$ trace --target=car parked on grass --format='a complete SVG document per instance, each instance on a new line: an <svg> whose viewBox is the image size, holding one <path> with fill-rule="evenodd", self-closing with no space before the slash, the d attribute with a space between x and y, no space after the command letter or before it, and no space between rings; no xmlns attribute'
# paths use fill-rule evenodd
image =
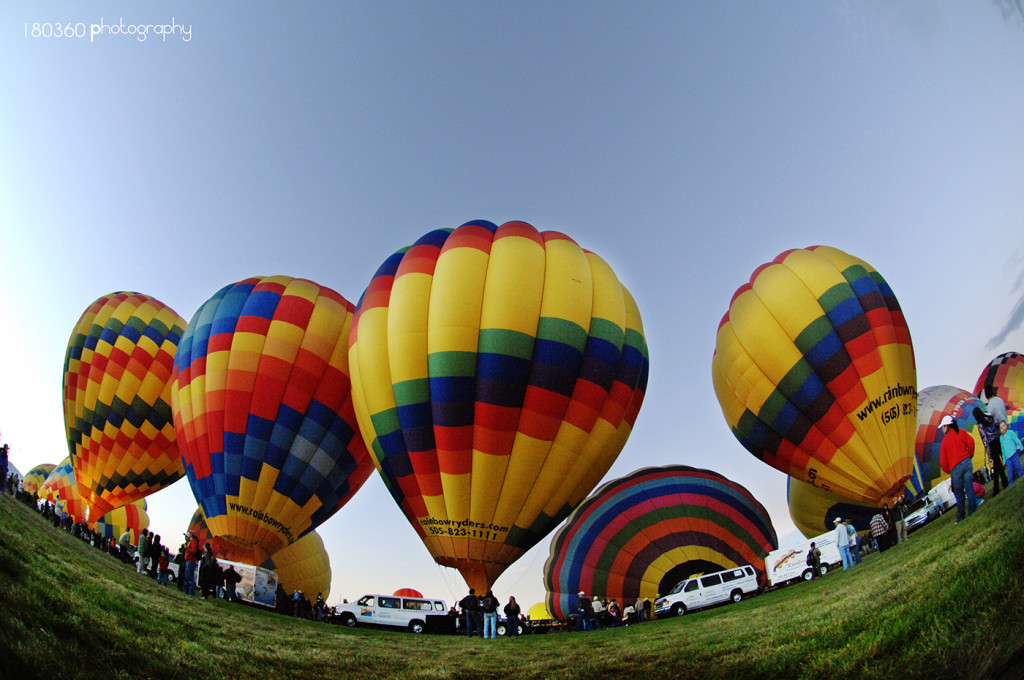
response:
<svg viewBox="0 0 1024 680"><path fill-rule="evenodd" d="M708 574L692 577L677 584L666 596L658 598L655 603L655 615L660 616L676 615L680 616L690 611L726 602L740 602L744 596L758 592L759 586L755 570L749 565L743 565L738 567Z"/></svg>

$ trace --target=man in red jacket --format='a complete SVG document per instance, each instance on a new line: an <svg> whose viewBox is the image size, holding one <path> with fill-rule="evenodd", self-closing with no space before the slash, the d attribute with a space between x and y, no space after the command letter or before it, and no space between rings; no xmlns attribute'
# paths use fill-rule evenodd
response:
<svg viewBox="0 0 1024 680"><path fill-rule="evenodd" d="M944 434L940 447L940 466L943 472L950 474L952 490L956 499L957 507L957 524L965 518L965 505L967 515L973 514L977 508L977 501L973 486L973 464L972 459L975 447L975 442L972 436L965 431L960 429L957 423L950 415L945 415L939 423Z"/></svg>
<svg viewBox="0 0 1024 680"><path fill-rule="evenodd" d="M196 576L200 555L199 541L194 531L189 530L185 535L187 542L184 555L185 565L185 594L189 596L193 596L195 591L196 581Z"/></svg>

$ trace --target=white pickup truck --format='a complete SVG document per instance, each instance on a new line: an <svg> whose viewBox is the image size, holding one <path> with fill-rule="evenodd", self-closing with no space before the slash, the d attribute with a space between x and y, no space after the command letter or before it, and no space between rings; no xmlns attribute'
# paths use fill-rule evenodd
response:
<svg viewBox="0 0 1024 680"><path fill-rule="evenodd" d="M431 598L419 598L373 594L362 596L356 603L336 605L335 614L343 624L352 627L359 625L389 626L403 628L415 633L421 633L427 630L428 616L438 616L443 617L448 615L448 609L444 600Z"/></svg>

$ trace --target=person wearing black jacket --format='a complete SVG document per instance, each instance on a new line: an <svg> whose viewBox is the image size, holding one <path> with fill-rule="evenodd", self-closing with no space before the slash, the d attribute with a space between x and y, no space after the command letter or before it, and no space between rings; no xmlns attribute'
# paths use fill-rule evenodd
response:
<svg viewBox="0 0 1024 680"><path fill-rule="evenodd" d="M481 615L480 602L473 588L470 588L468 595L461 600L459 605L465 617L466 633L468 638L476 634L482 635Z"/></svg>

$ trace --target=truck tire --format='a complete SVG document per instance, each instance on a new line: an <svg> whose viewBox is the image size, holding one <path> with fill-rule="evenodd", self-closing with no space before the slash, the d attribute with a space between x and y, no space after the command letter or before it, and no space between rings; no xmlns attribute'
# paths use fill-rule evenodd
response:
<svg viewBox="0 0 1024 680"><path fill-rule="evenodd" d="M828 572L828 566L826 565L822 565L818 567L819 575L821 576L825 576Z"/></svg>
<svg viewBox="0 0 1024 680"><path fill-rule="evenodd" d="M422 634L425 630L425 622L418 620L414 620L409 623L409 631L415 634Z"/></svg>
<svg viewBox="0 0 1024 680"><path fill-rule="evenodd" d="M505 623L498 623L496 627L496 635L502 637L506 636L507 632L507 628Z"/></svg>
<svg viewBox="0 0 1024 680"><path fill-rule="evenodd" d="M346 613L342 615L341 620L342 624L348 627L356 627L356 621L355 616L351 613Z"/></svg>
<svg viewBox="0 0 1024 680"><path fill-rule="evenodd" d="M741 590L737 589L731 593L730 598L733 603L739 603L743 598L743 594Z"/></svg>
<svg viewBox="0 0 1024 680"><path fill-rule="evenodd" d="M682 603L676 603L672 608L673 614L677 616L683 616L686 612L686 606Z"/></svg>
<svg viewBox="0 0 1024 680"><path fill-rule="evenodd" d="M814 575L813 569L807 569L802 573L801 578L805 581L811 581Z"/></svg>

